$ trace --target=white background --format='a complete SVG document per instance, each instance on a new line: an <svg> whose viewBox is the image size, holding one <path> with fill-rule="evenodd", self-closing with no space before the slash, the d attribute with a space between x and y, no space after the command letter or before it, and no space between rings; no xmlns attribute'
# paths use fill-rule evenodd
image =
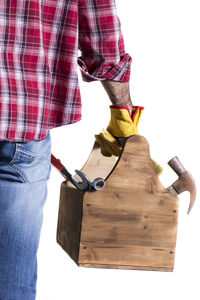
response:
<svg viewBox="0 0 200 300"><path fill-rule="evenodd" d="M140 105L145 107L139 129L140 134L145 136L150 144L151 156L164 167L164 172L160 179L165 187L169 186L177 177L166 163L177 154L185 166L195 177L198 189L199 184L200 154L199 132L200 128L200 41L199 37L200 29L200 20L199 16L200 6L199 0L133 0L116 0L118 15L120 19L126 50L132 57L133 61L131 69L130 87L132 100L135 105ZM187 192L180 195L180 207L175 266L174 273L79 268L68 256L56 242L56 233L60 188L60 184L64 179L54 167L52 167L51 177L48 183L48 197L44 211L44 219L38 255L38 285L37 300L83 300L138 299L171 300L185 298L200 300L199 278L200 262L200 244L199 240L200 222L200 195L197 193L197 202L190 215L186 215L189 202L189 196ZM94 143L94 134L99 133L102 128L108 125L110 114L109 107L110 101L100 82L83 82L78 68L83 106L83 116L81 121L76 124L65 126L51 130L52 144L52 153L59 158L72 173L75 168L81 168L86 161Z"/></svg>

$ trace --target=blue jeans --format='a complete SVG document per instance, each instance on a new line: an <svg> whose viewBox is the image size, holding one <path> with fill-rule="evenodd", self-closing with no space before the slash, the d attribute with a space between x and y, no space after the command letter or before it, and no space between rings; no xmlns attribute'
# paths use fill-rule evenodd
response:
<svg viewBox="0 0 200 300"><path fill-rule="evenodd" d="M51 144L50 131L45 139L40 141L20 142L0 141L0 300L34 300L36 296L37 266L37 254L43 218L43 209L47 196L47 182L50 176L51 168Z"/></svg>

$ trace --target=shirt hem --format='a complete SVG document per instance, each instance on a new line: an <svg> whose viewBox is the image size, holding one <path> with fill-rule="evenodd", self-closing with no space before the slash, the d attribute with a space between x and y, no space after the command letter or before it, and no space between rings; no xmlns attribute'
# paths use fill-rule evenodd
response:
<svg viewBox="0 0 200 300"><path fill-rule="evenodd" d="M46 129L46 133L42 135L40 139L14 139L10 140L5 138L1 138L0 136L0 142L9 142L18 143L23 142L23 143L35 141L40 141L45 140L48 134L48 133L51 129L63 126L65 126L79 122L82 118L82 114L79 118L72 120L74 121L64 123L63 121L63 123L51 125L50 127Z"/></svg>

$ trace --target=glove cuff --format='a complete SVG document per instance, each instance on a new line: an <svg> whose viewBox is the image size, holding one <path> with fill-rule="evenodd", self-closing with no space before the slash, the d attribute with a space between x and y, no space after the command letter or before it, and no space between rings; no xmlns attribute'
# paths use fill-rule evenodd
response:
<svg viewBox="0 0 200 300"><path fill-rule="evenodd" d="M136 114L135 113L139 111L140 109L140 111L144 110L144 107L142 106L132 106L132 117L128 108L129 107L124 106L110 105L110 109L123 109L127 110L132 121L134 121L134 118Z"/></svg>
<svg viewBox="0 0 200 300"><path fill-rule="evenodd" d="M128 108L124 106L120 106L112 105L110 106L111 114L111 119L107 129L113 136L120 137L127 137L134 134L138 134L137 128L139 123L140 118L144 107L140 106L133 106L132 117Z"/></svg>

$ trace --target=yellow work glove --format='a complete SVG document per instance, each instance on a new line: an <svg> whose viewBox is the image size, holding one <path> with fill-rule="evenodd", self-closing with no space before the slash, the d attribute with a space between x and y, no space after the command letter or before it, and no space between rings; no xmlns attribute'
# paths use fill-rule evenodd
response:
<svg viewBox="0 0 200 300"><path fill-rule="evenodd" d="M101 153L105 156L119 156L122 149L122 145L118 142L117 138L124 137L128 137L132 135L138 134L138 127L144 107L136 106L132 106L132 116L131 116L128 108L122 106L118 106L110 105L111 115L111 119L107 129L103 129L99 135L95 135L96 140L101 147ZM163 169L159 164L152 160L153 165L157 175L161 174Z"/></svg>

